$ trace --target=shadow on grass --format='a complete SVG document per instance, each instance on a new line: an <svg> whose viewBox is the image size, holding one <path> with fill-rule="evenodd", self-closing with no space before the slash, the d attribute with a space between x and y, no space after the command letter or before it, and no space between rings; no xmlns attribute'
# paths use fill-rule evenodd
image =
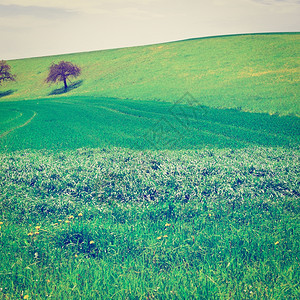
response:
<svg viewBox="0 0 300 300"><path fill-rule="evenodd" d="M66 90L63 86L63 88L56 89L49 93L48 95L57 95L66 93L81 86L83 82L83 80L79 80L81 81L77 81L71 84L70 84L67 88Z"/></svg>
<svg viewBox="0 0 300 300"><path fill-rule="evenodd" d="M12 94L16 91L13 90L10 90L6 91L0 92L0 98L11 95Z"/></svg>

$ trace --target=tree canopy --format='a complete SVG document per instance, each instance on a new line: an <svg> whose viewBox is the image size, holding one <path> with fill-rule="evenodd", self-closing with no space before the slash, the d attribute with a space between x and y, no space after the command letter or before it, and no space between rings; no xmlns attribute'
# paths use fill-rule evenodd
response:
<svg viewBox="0 0 300 300"><path fill-rule="evenodd" d="M76 65L71 63L71 62L62 61L57 64L53 63L50 67L49 74L47 78L46 77L46 82L50 83L52 82L54 83L58 81L63 81L65 90L67 90L67 79L69 79L69 77L76 77L80 75L81 73L81 68Z"/></svg>
<svg viewBox="0 0 300 300"><path fill-rule="evenodd" d="M10 70L11 68L7 63L7 62L3 60L1 61L0 62L0 86L3 81L7 81L12 80L10 81L15 81L15 75L11 74Z"/></svg>

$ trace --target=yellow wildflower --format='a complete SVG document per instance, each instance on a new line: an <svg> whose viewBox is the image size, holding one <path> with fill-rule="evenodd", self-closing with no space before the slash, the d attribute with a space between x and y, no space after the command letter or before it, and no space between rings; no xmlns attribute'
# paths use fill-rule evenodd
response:
<svg viewBox="0 0 300 300"><path fill-rule="evenodd" d="M160 236L156 238L158 239L156 240L159 240L163 237Z"/></svg>
<svg viewBox="0 0 300 300"><path fill-rule="evenodd" d="M69 220L74 219L74 216L72 215L71 214L68 218Z"/></svg>
<svg viewBox="0 0 300 300"><path fill-rule="evenodd" d="M78 216L81 217L84 215L81 213L79 213Z"/></svg>
<svg viewBox="0 0 300 300"><path fill-rule="evenodd" d="M41 227L42 226L37 226L34 228L38 231Z"/></svg>
<svg viewBox="0 0 300 300"><path fill-rule="evenodd" d="M208 215L210 218L212 216L210 212Z"/></svg>
<svg viewBox="0 0 300 300"><path fill-rule="evenodd" d="M90 241L89 244L94 244L95 242L94 241Z"/></svg>
<svg viewBox="0 0 300 300"><path fill-rule="evenodd" d="M0 225L3 225L5 223L1 222L0 221Z"/></svg>
<svg viewBox="0 0 300 300"><path fill-rule="evenodd" d="M70 223L70 221L68 220L66 220L65 223Z"/></svg>
<svg viewBox="0 0 300 300"><path fill-rule="evenodd" d="M279 243L279 241L275 242L275 245L278 245Z"/></svg>
<svg viewBox="0 0 300 300"><path fill-rule="evenodd" d="M62 220L57 220L60 222L62 222Z"/></svg>
<svg viewBox="0 0 300 300"><path fill-rule="evenodd" d="M34 234L31 232L26 235L31 236Z"/></svg>
<svg viewBox="0 0 300 300"><path fill-rule="evenodd" d="M79 255L75 254L75 258L79 257L77 256Z"/></svg>
<svg viewBox="0 0 300 300"><path fill-rule="evenodd" d="M166 223L165 226L166 227L168 227L172 225L170 223Z"/></svg>
<svg viewBox="0 0 300 300"><path fill-rule="evenodd" d="M57 223L52 224L55 226L56 226L59 224Z"/></svg>
<svg viewBox="0 0 300 300"><path fill-rule="evenodd" d="M24 295L23 299L29 299L29 296L28 295Z"/></svg>
<svg viewBox="0 0 300 300"><path fill-rule="evenodd" d="M162 236L165 238L166 238L169 236L167 235Z"/></svg>
<svg viewBox="0 0 300 300"><path fill-rule="evenodd" d="M50 280L48 279L45 281L48 283L50 283Z"/></svg>
<svg viewBox="0 0 300 300"><path fill-rule="evenodd" d="M35 235L39 235L39 234L38 230L36 233L35 231Z"/></svg>

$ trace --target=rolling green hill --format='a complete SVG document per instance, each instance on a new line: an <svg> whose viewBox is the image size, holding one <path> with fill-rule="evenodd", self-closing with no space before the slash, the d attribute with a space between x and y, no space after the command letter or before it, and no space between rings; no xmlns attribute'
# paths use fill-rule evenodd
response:
<svg viewBox="0 0 300 300"><path fill-rule="evenodd" d="M17 74L18 81L0 86L0 299L179 299L299 299L300 200L299 179L300 169L299 48L300 34L292 33L230 36L190 40L149 46L10 61L13 73ZM65 94L62 85L50 86L44 83L49 65L60 60L72 61L82 67L82 76L74 81Z"/></svg>
<svg viewBox="0 0 300 300"><path fill-rule="evenodd" d="M44 83L50 63L62 60L72 61L82 67L82 76L73 82L76 88L69 91L67 96L74 96L103 97L138 100L158 100L170 102L178 101L187 91L202 105L217 108L238 108L246 111L285 115L291 114L300 116L299 91L300 69L299 65L300 47L300 33L287 33L285 34L260 34L225 36L195 39L155 45L46 57L16 60L8 61L17 77L17 82L3 84L0 88L0 101L61 97L59 89L62 86L50 86Z"/></svg>

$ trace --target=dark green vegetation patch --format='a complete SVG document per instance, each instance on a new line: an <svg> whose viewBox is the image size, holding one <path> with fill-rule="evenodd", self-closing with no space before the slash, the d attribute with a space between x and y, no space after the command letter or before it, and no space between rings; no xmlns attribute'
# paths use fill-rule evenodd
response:
<svg viewBox="0 0 300 300"><path fill-rule="evenodd" d="M298 117L288 116L282 117L275 115L249 113L231 109L215 109L200 105L191 95L186 94L180 103L170 103L151 101L117 100L119 99L78 97L55 99L43 99L31 101L6 102L0 103L0 151L9 151L28 149L75 149L83 147L103 147L110 146L137 149L197 149L205 147L213 147L222 148L226 147L239 148L254 145L271 146L294 147L299 145L300 121Z"/></svg>

